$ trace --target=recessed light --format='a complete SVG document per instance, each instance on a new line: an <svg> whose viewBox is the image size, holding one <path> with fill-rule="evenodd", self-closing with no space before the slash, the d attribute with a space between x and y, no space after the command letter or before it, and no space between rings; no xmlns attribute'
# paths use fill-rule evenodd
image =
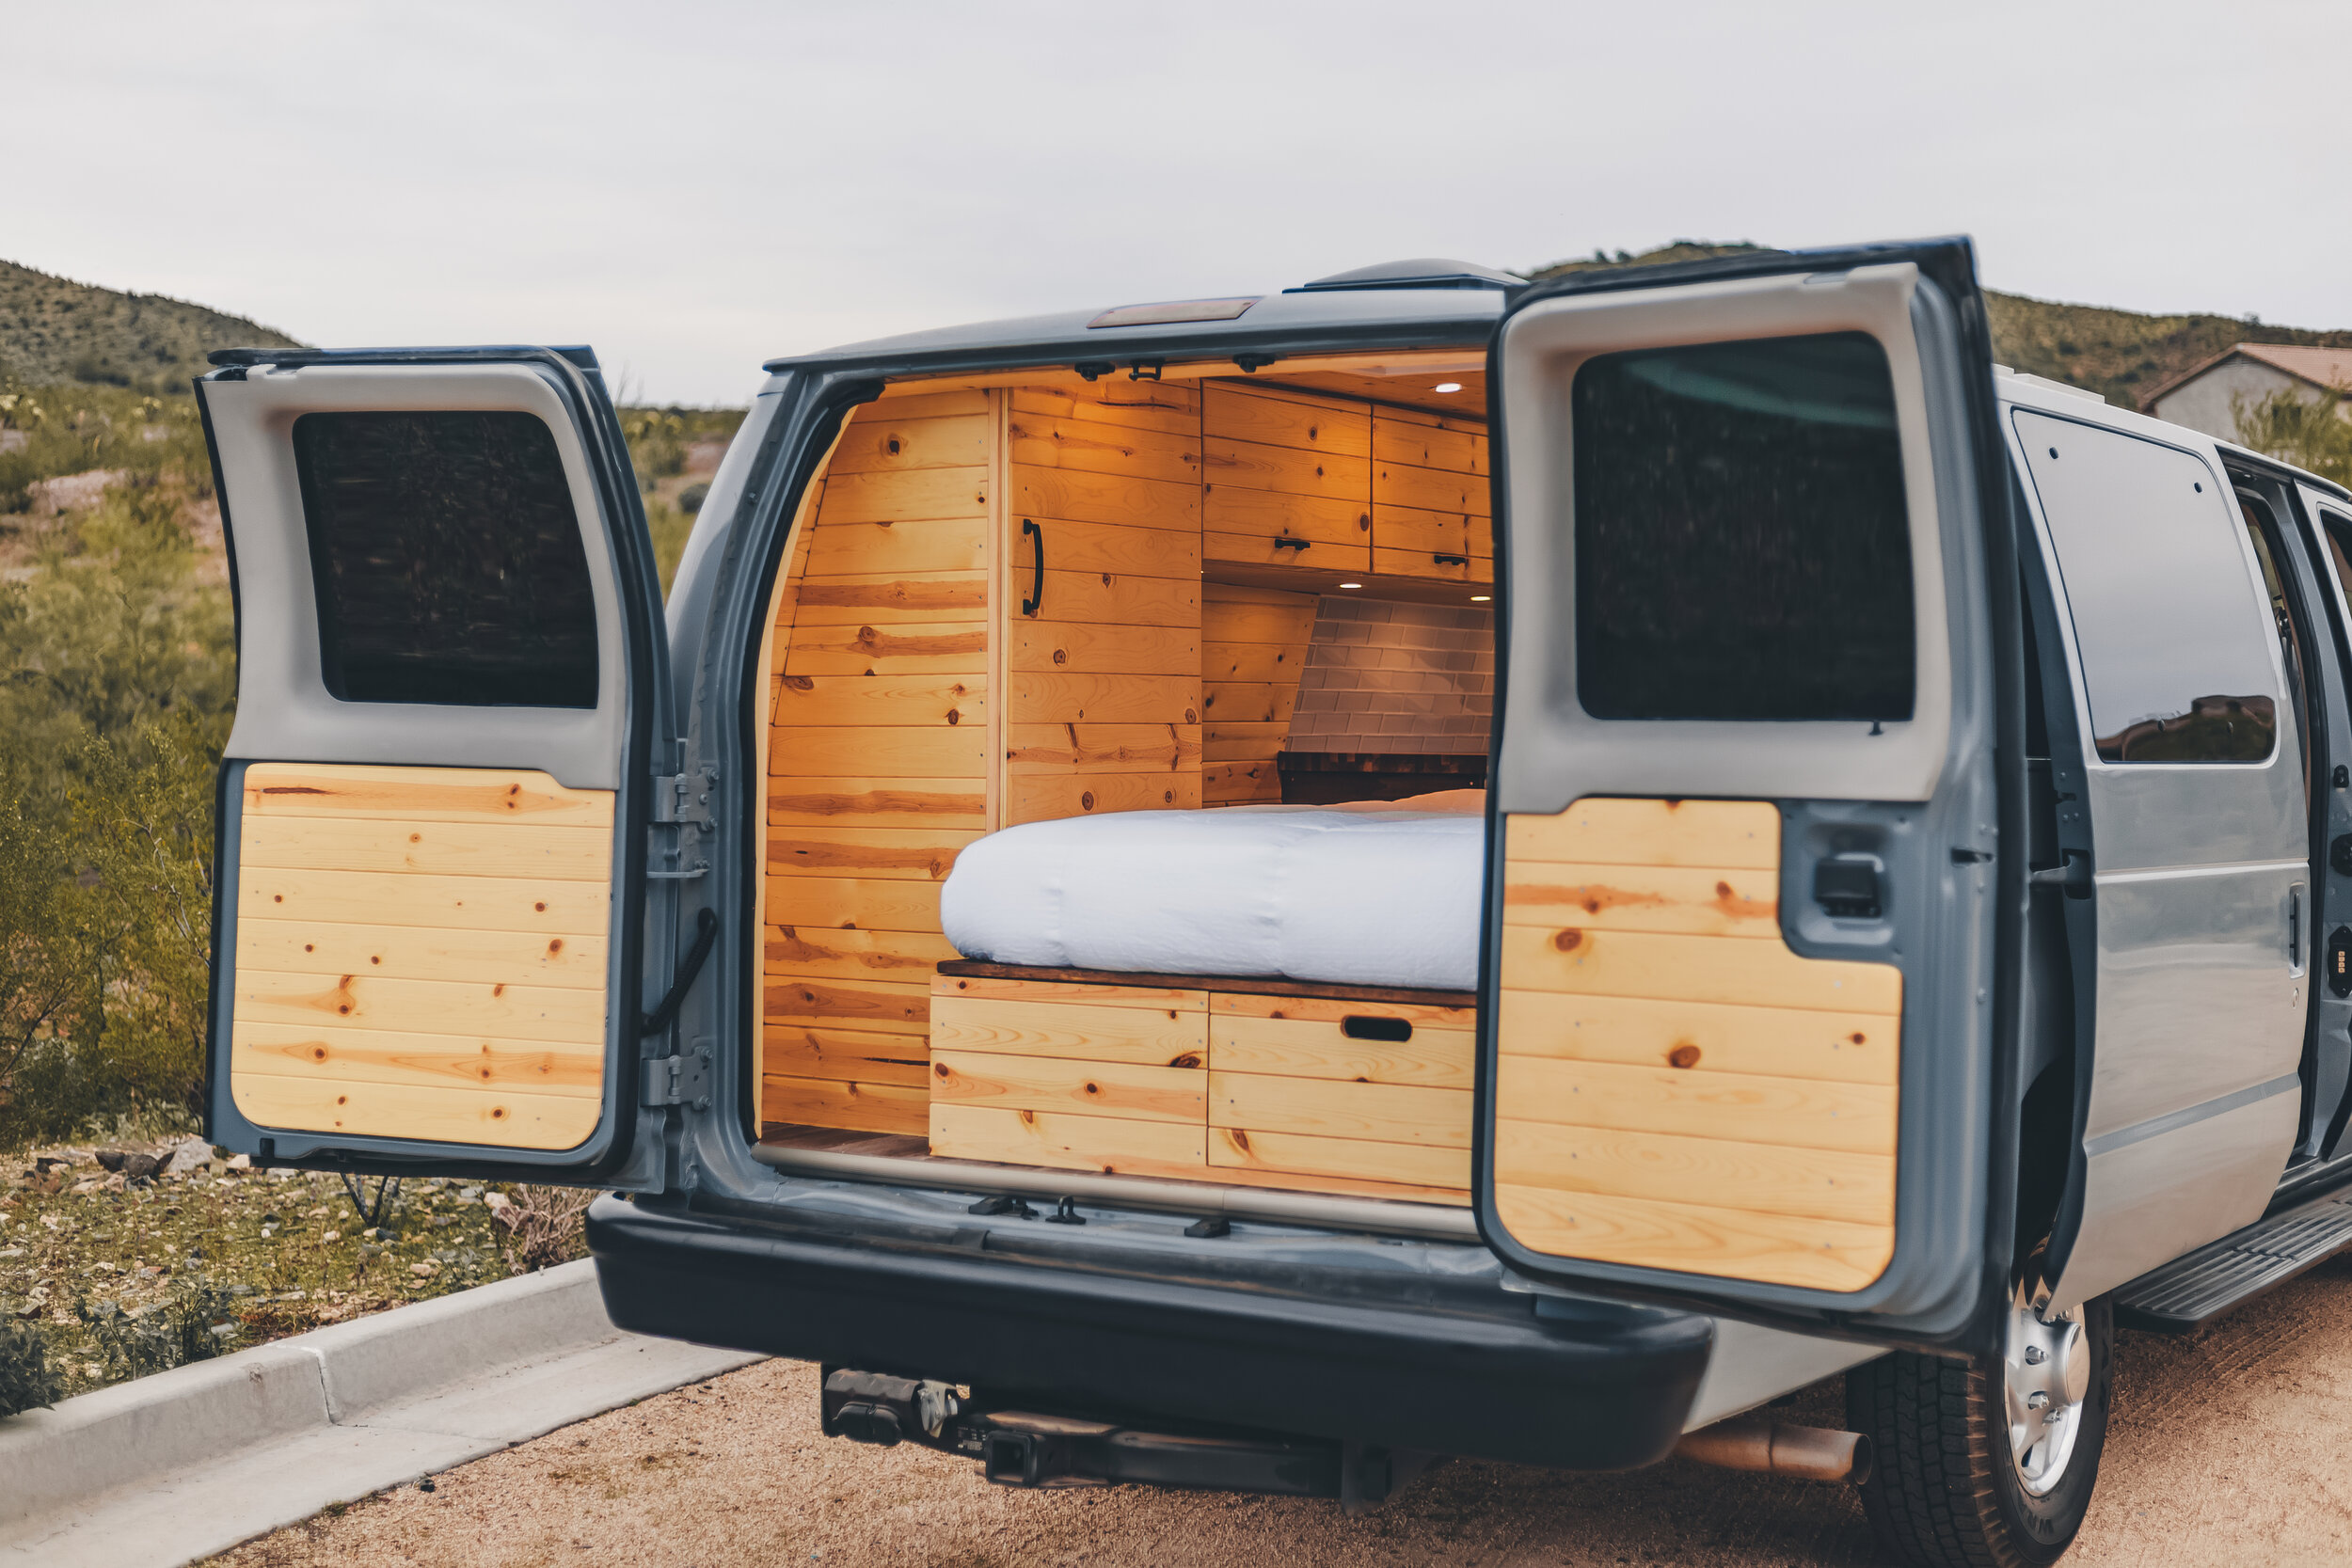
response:
<svg viewBox="0 0 2352 1568"><path fill-rule="evenodd" d="M1442 394L1457 392L1462 389L1462 384L1457 382L1446 382L1435 385L1433 391Z"/></svg>
<svg viewBox="0 0 2352 1568"><path fill-rule="evenodd" d="M1362 584L1359 582L1341 582L1337 586L1342 589L1349 590L1361 588Z"/></svg>
<svg viewBox="0 0 2352 1568"><path fill-rule="evenodd" d="M1490 602L1491 595L1472 595L1470 602L1476 603L1484 603Z"/></svg>

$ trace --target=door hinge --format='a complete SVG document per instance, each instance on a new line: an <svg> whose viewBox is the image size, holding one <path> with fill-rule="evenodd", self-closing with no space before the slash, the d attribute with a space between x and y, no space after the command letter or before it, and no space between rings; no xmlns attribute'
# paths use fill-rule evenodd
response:
<svg viewBox="0 0 2352 1568"><path fill-rule="evenodd" d="M716 769L707 767L695 771L656 778L651 821L660 825L692 825L708 832L715 824L711 801L717 779Z"/></svg>
<svg viewBox="0 0 2352 1568"><path fill-rule="evenodd" d="M669 776L658 776L654 781L651 825L679 830L668 850L655 850L655 863L646 869L649 879L693 879L708 872L707 859L687 860L686 830L691 829L707 839L716 831L712 800L718 775L715 768L707 766L700 769Z"/></svg>
<svg viewBox="0 0 2352 1568"><path fill-rule="evenodd" d="M705 1042L678 1054L644 1061L642 1102L649 1106L690 1105L696 1110L707 1110L709 1105L711 1047Z"/></svg>

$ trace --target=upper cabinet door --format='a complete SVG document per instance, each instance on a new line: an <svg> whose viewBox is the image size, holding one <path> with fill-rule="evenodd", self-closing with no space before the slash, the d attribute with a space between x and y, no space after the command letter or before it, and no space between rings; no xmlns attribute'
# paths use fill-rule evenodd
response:
<svg viewBox="0 0 2352 1568"><path fill-rule="evenodd" d="M213 1141L276 1163L658 1187L660 1113L642 1108L648 822L657 750L672 733L659 579L617 420L588 351L505 350L297 354L230 365L200 380L238 602L239 697L221 783L208 1120Z"/></svg>
<svg viewBox="0 0 2352 1568"><path fill-rule="evenodd" d="M1792 256L1547 286L1516 302L1497 332L1490 367L1505 599L1504 683L1492 800L1477 1208L1488 1242L1524 1274L1778 1322L1937 1344L1981 1338L2008 1261L2006 1230L1986 1221L2006 1125L1994 1113L1997 1058L2014 1049L1995 975L2018 923L1996 920L1996 886L2014 882L1995 770L1995 614L1987 581L2016 580L1982 310L1964 242ZM2000 601L2015 675L2014 594Z"/></svg>

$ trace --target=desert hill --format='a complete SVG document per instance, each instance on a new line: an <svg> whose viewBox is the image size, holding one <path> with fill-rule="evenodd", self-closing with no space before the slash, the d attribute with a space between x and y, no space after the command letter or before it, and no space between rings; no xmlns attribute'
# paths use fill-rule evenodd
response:
<svg viewBox="0 0 2352 1568"><path fill-rule="evenodd" d="M207 352L228 346L300 347L294 339L246 319L162 295L130 293L81 283L0 260L0 375L38 387L77 383L158 393L186 391L191 378L205 372Z"/></svg>

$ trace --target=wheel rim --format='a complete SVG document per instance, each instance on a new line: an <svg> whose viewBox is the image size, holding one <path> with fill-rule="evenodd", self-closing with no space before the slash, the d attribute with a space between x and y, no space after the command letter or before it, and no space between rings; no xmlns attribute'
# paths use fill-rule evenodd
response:
<svg viewBox="0 0 2352 1568"><path fill-rule="evenodd" d="M2064 1477L2081 1429L2084 1404L2090 1385L2091 1354L2080 1306L2047 1320L2028 1305L2012 1307L2002 1370L2010 1455L2024 1491L2035 1497L2046 1495Z"/></svg>

